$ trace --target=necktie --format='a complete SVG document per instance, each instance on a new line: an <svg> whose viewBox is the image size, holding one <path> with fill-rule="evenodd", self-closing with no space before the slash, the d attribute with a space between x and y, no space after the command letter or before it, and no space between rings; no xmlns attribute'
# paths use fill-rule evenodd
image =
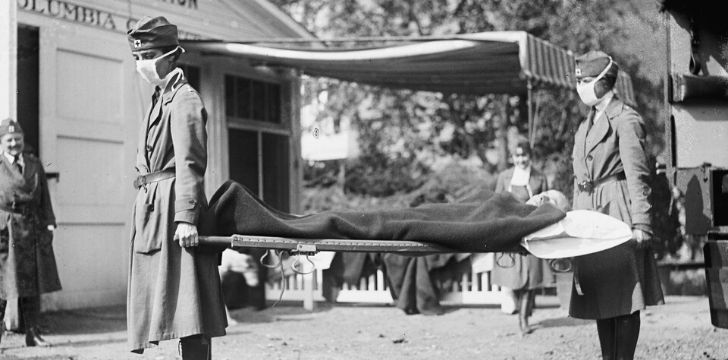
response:
<svg viewBox="0 0 728 360"><path fill-rule="evenodd" d="M587 123L587 135L589 132L594 123L596 112L597 111L595 107L592 107L588 116Z"/></svg>
<svg viewBox="0 0 728 360"><path fill-rule="evenodd" d="M160 95L161 91L162 90L158 87L155 87L155 90L152 96L152 105L153 107L156 103L156 102Z"/></svg>
<svg viewBox="0 0 728 360"><path fill-rule="evenodd" d="M22 174L23 171L22 166L20 163L20 159L19 155L16 155L13 163L15 167L18 171L18 172Z"/></svg>

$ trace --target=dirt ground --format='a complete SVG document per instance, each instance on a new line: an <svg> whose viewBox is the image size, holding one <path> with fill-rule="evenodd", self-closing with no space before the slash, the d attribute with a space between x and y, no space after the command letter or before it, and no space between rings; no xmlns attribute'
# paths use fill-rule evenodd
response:
<svg viewBox="0 0 728 360"><path fill-rule="evenodd" d="M221 359L525 359L599 359L599 350L595 323L567 318L554 296L538 297L532 323L537 325L536 331L522 339L517 333L517 317L503 314L496 307L447 307L447 313L438 316L406 315L399 309L388 306L338 305L318 304L315 312L307 312L295 303L259 311L242 309L232 312L239 323L230 327L227 336L213 340L213 359ZM52 348L27 348L22 346L23 338L20 334L7 334L2 339L0 359L41 359L46 360L115 359L164 360L177 358L176 342L168 341L140 356L128 353L125 346L125 324L123 307L110 307L43 314L43 322L47 340L55 344ZM728 359L728 330L714 328L710 323L708 299L702 297L668 297L666 305L651 308L642 314L642 330L637 352L638 359Z"/></svg>

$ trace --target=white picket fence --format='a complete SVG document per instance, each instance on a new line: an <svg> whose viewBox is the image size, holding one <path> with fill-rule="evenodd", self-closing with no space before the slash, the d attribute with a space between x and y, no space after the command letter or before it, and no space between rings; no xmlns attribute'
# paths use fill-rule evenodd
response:
<svg viewBox="0 0 728 360"><path fill-rule="evenodd" d="M477 274L467 273L463 274L459 282L454 282L451 288L441 293L441 303L446 304L501 304L499 286L491 284L489 271ZM389 303L393 301L382 271L378 270L375 274L361 280L358 286L349 286L345 284L336 297L336 302L343 303ZM287 276L284 287L282 297L282 301L303 301L304 308L312 309L315 301L326 301L322 294L323 286L322 270L317 270L312 273L305 275L296 274ZM266 284L266 299L275 301L281 297L281 283L277 282L273 284Z"/></svg>

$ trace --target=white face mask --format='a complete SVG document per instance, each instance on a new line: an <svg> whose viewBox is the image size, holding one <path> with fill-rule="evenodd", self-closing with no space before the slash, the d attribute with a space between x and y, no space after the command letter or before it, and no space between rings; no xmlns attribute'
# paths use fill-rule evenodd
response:
<svg viewBox="0 0 728 360"><path fill-rule="evenodd" d="M152 85L159 86L161 85L163 81L160 77L157 71L157 61L169 55L174 53L178 48L176 48L158 57L153 59L139 60L136 61L136 69L142 78Z"/></svg>
<svg viewBox="0 0 728 360"><path fill-rule="evenodd" d="M595 89L595 85L600 79L604 77L610 68L613 62L610 56L609 63L603 71L595 78L588 82L583 83L577 82L576 87L577 92L582 102L586 105L591 107L599 103L602 98L597 97Z"/></svg>

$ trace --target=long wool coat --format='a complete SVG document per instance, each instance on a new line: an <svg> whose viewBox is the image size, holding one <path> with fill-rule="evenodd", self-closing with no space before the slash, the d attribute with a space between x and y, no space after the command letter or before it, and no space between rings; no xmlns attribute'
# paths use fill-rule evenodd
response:
<svg viewBox="0 0 728 360"><path fill-rule="evenodd" d="M575 176L574 209L586 209L599 211L621 220L635 228L650 231L650 214L651 206L648 200L651 191L646 181L650 173L645 147L645 130L641 116L615 96L607 106L600 119L596 119L591 129L587 131L587 121L583 121L577 129L573 151L573 167ZM578 294L575 286L572 291L570 315L577 318L592 319L603 319L629 314L642 309L647 305L654 305L664 303L653 250L647 249L638 249L632 241L614 248L575 259L574 284L579 286L583 295ZM595 181L624 172L626 179L606 182L596 187L592 193L580 191L576 185L585 180Z"/></svg>
<svg viewBox="0 0 728 360"><path fill-rule="evenodd" d="M498 260L494 266L492 274L492 282L498 285L507 287L514 290L518 290L535 289L550 286L554 283L553 275L547 262L534 256L529 254L525 255L514 253L496 253L495 255ZM532 168L530 173L529 186L534 196L544 191L548 190L547 180L543 174ZM500 173L497 179L495 192L500 192L509 191L509 187L515 170L511 168ZM524 190L523 195L519 192L513 193L516 198L524 202L528 201L528 196ZM502 257L512 257L513 261L504 258Z"/></svg>
<svg viewBox="0 0 728 360"><path fill-rule="evenodd" d="M178 71L171 79L159 97L155 95L150 109L140 131L136 165L139 175L174 168L175 178L155 182L139 188L133 208L132 235L127 306L128 343L132 351L139 352L159 341L201 334L211 337L224 335L227 326L218 270L218 253L205 252L198 248L182 248L173 239L177 221L199 225L200 213L206 210L207 203L203 188L203 179L206 167L206 112L199 95L186 81L182 72Z"/></svg>
<svg viewBox="0 0 728 360"><path fill-rule="evenodd" d="M57 270L52 244L53 233L47 230L48 225L56 225L44 170L38 158L28 153L23 155L24 167L22 175L1 152L0 155L0 299L35 296L45 293L60 290L61 286ZM13 202L16 206L13 211Z"/></svg>

